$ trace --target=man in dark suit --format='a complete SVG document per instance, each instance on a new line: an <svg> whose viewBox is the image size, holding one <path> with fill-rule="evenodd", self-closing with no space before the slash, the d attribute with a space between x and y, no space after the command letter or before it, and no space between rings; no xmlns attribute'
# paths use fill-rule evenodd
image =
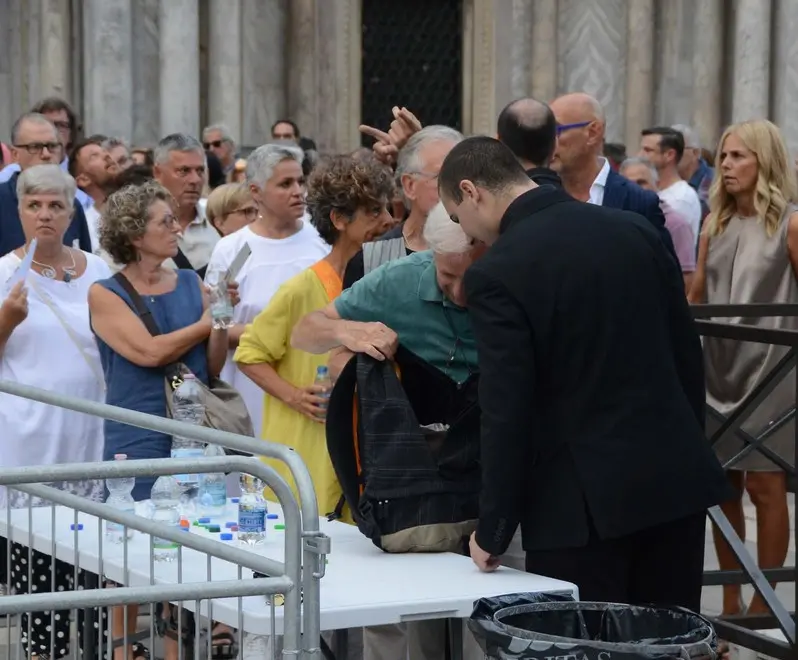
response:
<svg viewBox="0 0 798 660"><path fill-rule="evenodd" d="M491 138L474 137L456 146L445 159L439 177L440 198L453 221L459 222L467 234L492 246L466 273L465 284L471 321L477 342L480 372L482 490L479 525L471 543L472 558L482 570L493 570L520 521L528 571L576 582L583 600L670 604L699 609L703 566L706 509L729 497L727 480L704 435L704 376L700 341L685 298L680 272L651 225L638 215L576 201L564 191L532 183L510 150Z"/></svg>
<svg viewBox="0 0 798 660"><path fill-rule="evenodd" d="M497 138L511 150L521 163L529 177L539 185L553 185L562 187L577 199L615 208L637 212L647 218L657 230L669 251L676 257L672 239L665 226L665 219L656 195L642 189L615 172L605 157L601 156L604 140L604 122L599 103L585 95L569 95L554 102L576 110L569 115L566 109L564 115L571 123L559 124L551 107L533 98L522 98L508 104L502 111L497 122ZM581 98L582 102L569 103L569 96ZM580 181L590 182L586 189L578 185ZM558 135L566 147L559 147ZM574 152L574 143L580 147Z"/></svg>

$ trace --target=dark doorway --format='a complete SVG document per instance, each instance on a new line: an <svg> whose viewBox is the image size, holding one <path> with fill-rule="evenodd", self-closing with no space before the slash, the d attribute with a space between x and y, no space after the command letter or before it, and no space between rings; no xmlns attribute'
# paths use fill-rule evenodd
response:
<svg viewBox="0 0 798 660"><path fill-rule="evenodd" d="M461 130L462 116L462 0L362 0L362 95L361 122L386 130L391 120L391 108L395 105L404 106L416 114L423 125L442 124ZM370 146L371 138L365 138L363 146Z"/></svg>

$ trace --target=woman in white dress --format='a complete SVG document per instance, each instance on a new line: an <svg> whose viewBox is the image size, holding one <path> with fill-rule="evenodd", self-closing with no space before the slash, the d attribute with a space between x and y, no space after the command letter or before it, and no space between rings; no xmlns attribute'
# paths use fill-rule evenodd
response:
<svg viewBox="0 0 798 660"><path fill-rule="evenodd" d="M71 220L76 183L56 165L38 165L20 174L17 184L19 212L27 244L0 259L0 378L93 401L104 402L104 382L98 349L89 322L88 289L96 281L110 276L110 269L101 258L64 245L62 240ZM3 450L0 454L0 468L101 461L103 449L103 419L9 395L0 394L0 426L3 430ZM56 560L54 582L51 573L51 558L12 543L10 585L16 593L74 589L74 568ZM35 614L29 628L28 615L23 615L20 638L30 657L61 657L69 651L69 611ZM102 502L102 483L96 480L53 483L53 487ZM27 507L27 496L19 491L0 489L0 506ZM35 238L36 246L29 272L20 267ZM28 569L32 570L32 585L28 584ZM45 504L34 497L33 506Z"/></svg>

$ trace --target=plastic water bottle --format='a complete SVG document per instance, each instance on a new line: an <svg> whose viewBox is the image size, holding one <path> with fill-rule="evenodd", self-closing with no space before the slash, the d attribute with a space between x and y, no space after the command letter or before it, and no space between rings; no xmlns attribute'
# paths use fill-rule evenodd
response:
<svg viewBox="0 0 798 660"><path fill-rule="evenodd" d="M226 477L224 473L207 473L200 476L198 501L201 515L206 516L220 516L224 514L227 501L227 490ZM208 443L204 451L204 457L215 457L224 456L224 450L216 444Z"/></svg>
<svg viewBox="0 0 798 660"><path fill-rule="evenodd" d="M183 375L183 382L173 393L173 420L199 426L203 424L205 413L205 409L203 392L194 374ZM193 515L196 511L196 504L200 475L195 474L174 475L181 489L180 498L181 507L185 515ZM204 456L204 442L179 436L173 436L171 458L198 458Z"/></svg>
<svg viewBox="0 0 798 660"><path fill-rule="evenodd" d="M135 514L135 502L131 494L135 484L135 477L126 477L122 478L111 478L105 480L109 495L105 503L119 510ZM109 542L120 544L125 541L125 526L107 519L106 524L106 538ZM127 454L115 454L114 461L123 461L127 459ZM127 528L127 539L132 538L133 530Z"/></svg>
<svg viewBox="0 0 798 660"><path fill-rule="evenodd" d="M156 480L151 492L151 500L153 508L153 521L160 522L173 527L178 532L180 525L179 502L180 487L173 476L161 476ZM178 546L176 542L166 539L153 537L154 560L166 562L172 561L177 557Z"/></svg>
<svg viewBox="0 0 798 660"><path fill-rule="evenodd" d="M319 396L325 399L325 403L320 405L324 413L320 415L321 419L326 417L327 403L329 399L332 388L332 384L327 366L322 365L317 367L314 383L316 385L324 388L323 392L318 393Z"/></svg>
<svg viewBox="0 0 798 660"><path fill-rule="evenodd" d="M267 505L263 495L263 482L256 477L242 473L240 477L241 492L238 505L238 540L248 545L255 545L262 544L266 537L266 525Z"/></svg>

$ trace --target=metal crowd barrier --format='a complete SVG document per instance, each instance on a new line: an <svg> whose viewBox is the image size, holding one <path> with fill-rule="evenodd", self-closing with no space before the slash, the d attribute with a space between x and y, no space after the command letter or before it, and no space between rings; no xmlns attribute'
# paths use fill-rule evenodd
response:
<svg viewBox="0 0 798 660"><path fill-rule="evenodd" d="M720 422L720 427L709 439L712 445L732 435L743 441L745 447L723 466L728 470L753 451L763 454L785 472L788 480L795 481L796 469L763 444L772 433L795 419L795 407L782 418L762 429L754 436L742 430L741 426L750 415L785 378L794 377L798 389L798 331L764 328L744 323L744 319L798 316L798 304L736 304L706 305L690 306L702 336L791 347L785 356L731 416L725 418L714 410L707 411ZM767 605L770 615L744 615L725 617L711 617L719 636L727 641L780 660L789 660L798 657L795 616L798 609L798 592L792 613L781 603L771 583L793 583L798 589L798 570L797 566L765 569L759 567L721 509L717 506L709 509L709 515L729 545L741 566L740 570L721 571L704 571L704 586L751 584ZM777 628L781 630L787 641L782 641L757 632ZM710 319L735 318L743 321L735 324ZM795 427L795 443L798 450L798 423ZM798 548L798 525L793 538Z"/></svg>
<svg viewBox="0 0 798 660"><path fill-rule="evenodd" d="M178 603L178 628L182 628L182 602L195 602L195 633L199 633L201 617L213 620L211 598L238 598L238 621L229 627L238 629L239 659L242 654L244 622L242 599L247 596L269 596L273 633L275 601L283 598L282 657L321 659L319 589L331 540L320 531L315 493L308 470L297 454L288 447L226 432L218 431L0 380L1 392L159 432L216 444L230 449L281 460L289 466L298 494L299 506L285 481L271 468L261 462L238 456L211 458L130 460L87 464L67 464L9 469L0 472L0 484L49 501L52 546L44 552L55 566L58 526L66 522L74 527L74 540L68 551L74 553L67 562L74 567L74 588L81 591L26 594L0 598L0 615L59 610L85 610L90 620L94 616L89 609L137 603ZM126 477L209 473L214 472L241 472L260 477L276 494L285 515L285 560L280 563L246 550L193 534L40 484L64 481ZM131 563L141 564L139 555L129 556L128 543L124 543L122 565L113 567L124 579L108 578L122 587L104 588L103 577L112 562L103 555L103 519L116 522L150 536L150 585L125 585ZM178 543L177 584L154 584L153 536ZM89 582L85 583L86 572L80 570L80 540L83 526L97 525L98 567L88 572ZM184 583L182 577L183 547L206 555L207 575L201 582ZM211 574L212 557L238 565L238 574L233 580L213 581ZM13 538L8 541L31 547L36 541L33 531L35 521L43 512L29 503L27 517L28 539ZM91 648L103 649L102 635L95 641L96 629L84 619L82 630L91 640L81 644L84 654ZM20 527L20 509L6 509L6 532L12 532L12 516ZM55 520L66 512L55 508L55 504L74 510L74 521ZM267 576L250 580L242 579L242 568ZM154 608L151 604L151 638L156 625ZM134 641L142 635L125 630L125 637ZM270 647L274 653L278 644L274 634L270 634ZM194 652L199 653L200 635L196 634ZM210 654L211 645L210 632L206 643ZM59 561L68 550L60 549ZM11 570L10 553L6 569ZM179 658L186 657L181 646ZM50 622L51 635L56 627ZM52 591L56 590L53 576Z"/></svg>

